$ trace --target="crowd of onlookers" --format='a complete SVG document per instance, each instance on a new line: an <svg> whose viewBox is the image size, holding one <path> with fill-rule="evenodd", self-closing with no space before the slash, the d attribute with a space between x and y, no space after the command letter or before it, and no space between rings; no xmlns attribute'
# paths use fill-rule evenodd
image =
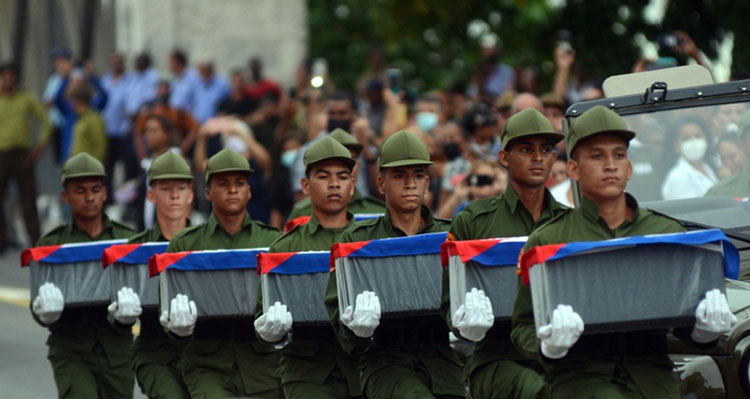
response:
<svg viewBox="0 0 750 399"><path fill-rule="evenodd" d="M152 67L150 55L144 53L129 61L119 53L110 54L109 69L99 74L88 60L77 65L68 49L60 48L53 50L54 70L48 81L42 98L47 112L17 85L17 68L12 64L3 65L0 99L0 188L4 194L8 178L19 179L21 200L31 241L39 236L39 223L35 219L33 176L29 177L29 169L15 171L6 163L33 165L45 145L51 146L57 162L84 150L104 162L109 174L109 203L122 209L121 218L138 228L151 227L155 211L145 199L146 173L152 159L166 151L174 151L187 158L199 177L209 157L223 148L231 148L245 155L256 172L251 178L252 198L248 206L251 217L281 228L295 202L303 198L299 182L304 173L302 157L310 143L338 127L350 132L362 145L357 189L364 195L380 197L375 187L377 150L386 137L404 128L424 141L436 165L432 166L428 203L440 217L451 218L470 201L502 194L507 182L506 172L497 160L501 132L508 117L530 106L543 112L557 130L562 131L565 110L571 103L602 97L601 82L586 78L575 59L575 51L561 44L554 51L555 72L551 88L543 90L538 67L513 67L503 63L498 46L483 47L479 64L468 81L457 80L446 87L417 94L394 77L380 50L372 50L368 67L352 88L335 87L327 72L318 77L311 62L300 63L291 86L286 88L265 76L261 57L252 57L246 67L235 67L227 77L219 75L210 60L193 61L179 48L169 54L169 79L165 79ZM723 171L741 169L743 161L728 139L716 146L725 153L714 167ZM564 144L560 145L548 187L566 182ZM27 119L34 117L41 121L42 133L34 144ZM570 190L563 184L552 190L561 202L571 204ZM197 194L196 215L205 214L210 205ZM704 173L711 182L719 178L710 168ZM12 151L21 151L21 158L7 158ZM197 178L195 192L202 192L201 179ZM6 103L13 103L17 112L9 112ZM0 230L5 231L7 223L0 217ZM22 101L14 93L25 93ZM639 62L633 70L645 67Z"/></svg>

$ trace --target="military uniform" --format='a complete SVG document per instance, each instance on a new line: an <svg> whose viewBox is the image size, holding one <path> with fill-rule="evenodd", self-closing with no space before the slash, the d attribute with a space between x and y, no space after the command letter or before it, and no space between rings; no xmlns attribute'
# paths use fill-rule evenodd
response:
<svg viewBox="0 0 750 399"><path fill-rule="evenodd" d="M140 332L133 344L133 369L140 387L149 398L187 398L189 395L177 365L187 340L179 340L170 338L159 322L159 309L143 309L140 319ZM190 168L184 159L172 151L168 151L155 159L148 171L149 184L156 180L176 179L193 180ZM158 223L152 229L148 229L132 237L127 243L165 242L169 241L162 233Z"/></svg>
<svg viewBox="0 0 750 399"><path fill-rule="evenodd" d="M356 359L345 352L340 346L330 326L306 327L292 330L292 340L282 351L280 369L283 388L286 398L330 398L361 397L358 374L356 370ZM340 228L324 228L313 214L306 224L298 225L275 241L269 248L269 252L329 251L331 246L338 241L339 235L354 222L351 214L347 213L348 225ZM355 163L348 150L331 137L324 137L309 148L304 155L304 162L306 169L311 168L315 163L332 159L339 159L351 169Z"/></svg>
<svg viewBox="0 0 750 399"><path fill-rule="evenodd" d="M707 191L706 196L727 196L737 198L743 198L750 197L750 167L746 167L738 173L720 181L713 186Z"/></svg>
<svg viewBox="0 0 750 399"><path fill-rule="evenodd" d="M479 398L530 398L536 396L544 387L543 371L537 362L523 357L513 346L510 341L511 321L500 321L496 320L484 339L476 344L467 358L465 374L472 395ZM465 240L520 236L527 236L537 228L567 209L555 200L548 190L544 189L544 210L536 222L521 201L512 184L509 184L504 194L497 197L472 202L468 207L457 215L451 225L449 240ZM513 140L523 137L548 137L552 143L562 139L562 134L555 133L551 123L539 112L533 109L527 109L511 117L505 126L501 137L504 149L508 149L508 144ZM448 269L443 268L443 281L442 313L455 335L460 336L459 331L452 326L451 315Z"/></svg>
<svg viewBox="0 0 750 399"><path fill-rule="evenodd" d="M49 326L50 334L47 340L49 350L48 354L60 398L131 398L134 384L133 374L129 367L132 358L131 345L132 339L131 326L108 322L109 316L106 305L73 308L65 307L59 319ZM103 231L94 238L87 232L79 228L74 221L56 228L41 237L35 245L44 246L128 238L135 232L126 226L111 220L103 214ZM62 182L79 177L106 177L103 166L91 156L84 153L70 158L63 167ZM43 325L35 314L35 319Z"/></svg>
<svg viewBox="0 0 750 399"><path fill-rule="evenodd" d="M100 116L95 112L89 109L82 114L78 119L73 130L73 140L71 150L71 156L83 152L88 153L103 163L107 161L108 143L104 122Z"/></svg>
<svg viewBox="0 0 750 399"><path fill-rule="evenodd" d="M668 331L662 330L586 335L582 335L565 357L557 360L545 359L540 353L534 322L530 286L521 284L519 277L519 289L514 308L511 338L518 350L529 358L543 359L546 367L546 376L553 398L679 398L677 383L672 374L672 363L667 356L666 337ZM627 206L632 212L632 220L626 220L614 230L599 216L599 209L596 203L584 197L578 207L564 212L531 234L524 248L528 250L536 246L579 241L596 241L638 235L683 232L683 228L677 221L639 207L634 197L625 193ZM570 149L572 153L580 139L599 133L626 133L625 123L613 112L603 108L591 114L594 118L586 118L582 115L571 130Z"/></svg>
<svg viewBox="0 0 750 399"><path fill-rule="evenodd" d="M358 337L340 322L339 315L336 276L335 270L331 274L325 301L329 316L342 347L350 353L361 356L359 361L360 383L366 398L418 398L427 397L456 398L465 396L465 388L461 379L461 363L449 345L449 330L439 315L416 318L382 321L375 331L372 341ZM429 155L420 140L408 132L399 132L390 137L382 146L379 161L380 168L388 167L416 165L430 165ZM389 212L387 210L384 216L355 223L342 234L339 241L344 243L407 236L405 232L393 226ZM421 207L422 226L417 234L448 231L450 221L434 218L426 206Z"/></svg>
<svg viewBox="0 0 750 399"><path fill-rule="evenodd" d="M232 318L217 320L201 320L196 324L192 340L187 345L178 365L191 396L199 398L216 398L246 395L257 397L274 398L281 396L278 368L280 353L272 345L256 340L252 318ZM254 222L246 212L241 230L233 235L225 232L212 212L208 220L202 224L181 230L170 242L167 252L176 252L194 250L241 249L267 247L281 235L279 231L255 220ZM252 173L247 161L238 154L230 150L223 150L210 158L207 164L206 181L215 173L230 172Z"/></svg>

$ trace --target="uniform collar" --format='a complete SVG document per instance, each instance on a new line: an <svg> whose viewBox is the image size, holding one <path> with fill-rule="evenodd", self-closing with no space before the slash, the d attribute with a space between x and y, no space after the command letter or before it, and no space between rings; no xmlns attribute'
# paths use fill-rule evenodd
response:
<svg viewBox="0 0 750 399"><path fill-rule="evenodd" d="M216 217L214 212L211 213L207 222L207 225L211 233L215 233L216 229L220 227L222 231L226 231L221 227ZM242 228L243 229L252 223L252 220L246 210L243 221Z"/></svg>
<svg viewBox="0 0 750 399"><path fill-rule="evenodd" d="M420 214L421 212L421 219L425 223L424 227L420 228L419 231L420 232L428 230L434 223L434 218L429 208L425 205L421 205ZM398 229L393 226L391 221L389 209L386 209L383 219L385 226L390 232ZM402 231L399 228L398 231Z"/></svg>
<svg viewBox="0 0 750 399"><path fill-rule="evenodd" d="M71 234L75 231L78 230L88 235L90 234L84 230L79 228L76 223L74 217L70 223L65 226L65 230L67 234ZM100 236L105 232L112 229L113 225L111 221L105 213L102 213L103 223L102 232L101 230ZM91 237L94 238L96 237Z"/></svg>
<svg viewBox="0 0 750 399"><path fill-rule="evenodd" d="M519 205L524 209L526 209L512 185L509 183L504 193L500 195L498 199L506 202L512 214L515 213ZM546 213L554 214L557 209L563 208L563 205L556 201L549 190L545 187L544 192L544 200L545 208L543 214Z"/></svg>
<svg viewBox="0 0 750 399"><path fill-rule="evenodd" d="M585 197L581 196L581 200L580 207L581 211L588 217L593 220L600 220L599 211L599 206L593 201ZM639 209L639 205L636 199L630 193L625 193L626 206L633 211L633 223L637 220L640 215ZM627 220L622 224L628 224L629 222Z"/></svg>
<svg viewBox="0 0 750 399"><path fill-rule="evenodd" d="M163 234L160 228L158 221L157 221L152 229L152 237L157 237L155 238L159 241L169 241ZM186 218L186 223L185 228L189 227L191 226L191 222L190 218Z"/></svg>
<svg viewBox="0 0 750 399"><path fill-rule="evenodd" d="M311 234L315 233L320 229L327 229L323 226L322 226L313 213L312 215L311 213L309 221L305 225L309 230ZM347 211L347 219L348 221L347 226L351 224L353 220L353 215ZM330 230L335 230L334 228Z"/></svg>

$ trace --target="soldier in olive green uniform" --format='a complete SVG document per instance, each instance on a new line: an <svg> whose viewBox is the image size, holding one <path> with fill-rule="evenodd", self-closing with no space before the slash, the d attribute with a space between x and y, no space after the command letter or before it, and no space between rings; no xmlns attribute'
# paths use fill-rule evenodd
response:
<svg viewBox="0 0 750 399"><path fill-rule="evenodd" d="M303 192L310 197L313 212L308 223L295 227L271 245L269 252L321 251L330 249L347 226L353 223L352 215L347 212L347 205L354 192L355 182L351 172L355 162L346 148L331 137L324 137L309 148L304 155L306 177L302 183ZM346 398L361 397L356 359L345 352L340 346L330 326L292 328L292 340L282 351L280 369L285 398ZM268 337L263 334L264 329L273 330L271 320L264 315L256 320L256 330L260 336L273 342L280 340L284 336ZM264 322L266 326L259 326L259 322Z"/></svg>
<svg viewBox="0 0 750 399"><path fill-rule="evenodd" d="M420 398L425 397L456 398L465 396L465 388L461 380L461 363L449 345L448 339L449 331L439 315L403 320L390 320L379 325L379 300L374 294L365 292L359 295L375 303L361 309L359 296L357 300L357 308L339 315L335 270L331 275L325 302L335 330L344 349L356 355L362 353L359 363L360 381L365 396L369 398ZM381 192L385 194L387 210L384 216L355 223L342 234L339 242L352 242L446 231L449 227L448 221L434 218L428 208L423 205L423 199L429 183L427 168L432 164L427 149L419 139L409 132L401 131L391 136L383 143L378 160L379 169L378 186Z"/></svg>
<svg viewBox="0 0 750 399"><path fill-rule="evenodd" d="M58 312L51 312L41 294L33 301L32 308L35 319L41 324L49 327L50 333L47 343L49 347L48 358L52 366L59 398L131 398L133 389L133 373L129 366L132 358L131 345L132 339L131 326L108 321L107 305L70 308L62 308L62 301ZM36 246L43 246L127 238L135 233L127 227L111 220L103 213L103 205L107 195L104 180L106 176L103 165L87 153L80 153L68 159L62 169L62 200L72 208L72 221L54 229L39 239ZM48 282L57 293L62 300L62 294L58 288Z"/></svg>
<svg viewBox="0 0 750 399"><path fill-rule="evenodd" d="M70 95L73 107L78 117L73 129L70 154L73 155L83 152L88 153L103 163L106 162L108 147L108 140L104 122L100 115L94 111L90 109L91 93L89 89L84 87L73 89Z"/></svg>
<svg viewBox="0 0 750 399"><path fill-rule="evenodd" d="M355 187L355 191L348 205L348 211L353 214L370 214L374 213L381 214L385 211L385 207L382 202L374 198L362 195ZM352 135L342 129L338 128L326 136L334 139L346 147L350 152L352 158L356 161L363 147ZM302 216L308 216L312 214L312 210L310 198L305 198L294 205L292 211L288 217L289 221ZM356 180L361 166L356 162L352 173L352 177Z"/></svg>
<svg viewBox="0 0 750 399"><path fill-rule="evenodd" d="M581 336L583 321L569 306L561 305L556 309L552 324L535 331L530 288L521 284L519 278L519 291L515 304L511 337L516 348L529 358L543 359L546 366L546 376L553 398L679 398L677 383L672 374L672 364L667 355L666 330L641 331L626 333L613 333ZM632 168L627 157L627 145L636 134L628 130L624 120L612 111L598 105L577 118L570 132L568 146L571 156L567 166L569 177L579 183L582 198L580 206L566 211L532 233L523 250L542 245L580 241L602 240L635 235L683 232L683 227L676 221L640 207L634 197L624 192L625 187L632 174ZM691 338L698 328L698 324L692 333L675 330L675 334L687 341L697 344ZM557 322L566 319L564 326Z"/></svg>
<svg viewBox="0 0 750 399"><path fill-rule="evenodd" d="M177 364L185 344L184 340L171 339L159 323L158 309L144 310L140 318L141 324L140 332L133 345L134 358L133 367L138 382L143 392L150 398L188 398L189 394L178 369ZM148 171L149 188L148 197L156 206L157 222L152 229L148 229L132 237L128 242L133 243L160 242L169 241L178 231L189 225L188 217L193 199L192 173L189 165L182 157L171 151L167 151L154 160Z"/></svg>
<svg viewBox="0 0 750 399"><path fill-rule="evenodd" d="M544 186L555 158L554 146L563 136L555 131L548 119L537 110L529 108L514 115L506 123L502 135L503 150L499 153L500 162L508 169L509 183L505 193L497 197L473 202L453 219L449 235L451 240L464 240L519 236L527 236L537 228L565 210L564 206L558 203ZM510 321L495 321L489 330L485 326L477 336L463 338L471 340L480 340L467 358L465 373L473 398L534 398L544 387L543 371L537 361L524 358L510 343ZM456 335L461 336L461 332L451 322L448 269L444 267L442 308L444 317ZM466 320L472 320L466 314Z"/></svg>
<svg viewBox="0 0 750 399"><path fill-rule="evenodd" d="M193 339L187 344L179 365L191 397L206 398L217 398L250 395L254 397L271 398L281 397L278 365L280 354L273 346L257 340L251 318L235 318L216 320L202 320L195 325L195 313L191 312L189 322L182 324L186 317L175 313L175 300L173 298L169 316L163 313L160 321L174 334L183 337L193 335ZM207 221L200 225L183 229L170 242L167 252L176 252L194 250L236 249L267 247L281 235L277 230L259 222L251 220L245 209L250 196L250 189L247 178L253 172L247 160L232 150L224 149L209 159L206 168L206 197L212 203L213 211Z"/></svg>
<svg viewBox="0 0 750 399"><path fill-rule="evenodd" d="M736 198L741 198L750 197L750 166L746 166L739 172L717 183L707 191L707 196L728 196ZM742 151L747 155L750 150L750 112L746 112L743 116L740 122L740 146Z"/></svg>

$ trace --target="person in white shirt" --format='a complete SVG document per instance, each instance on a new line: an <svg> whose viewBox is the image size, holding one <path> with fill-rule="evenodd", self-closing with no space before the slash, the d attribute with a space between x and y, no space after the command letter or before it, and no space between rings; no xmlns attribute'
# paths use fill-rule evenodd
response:
<svg viewBox="0 0 750 399"><path fill-rule="evenodd" d="M704 196L708 189L716 183L718 179L715 173L704 159L708 145L708 139L704 125L701 120L693 118L682 118L676 126L674 146L679 155L677 162L668 173L662 187L662 195L665 200L700 197Z"/></svg>

